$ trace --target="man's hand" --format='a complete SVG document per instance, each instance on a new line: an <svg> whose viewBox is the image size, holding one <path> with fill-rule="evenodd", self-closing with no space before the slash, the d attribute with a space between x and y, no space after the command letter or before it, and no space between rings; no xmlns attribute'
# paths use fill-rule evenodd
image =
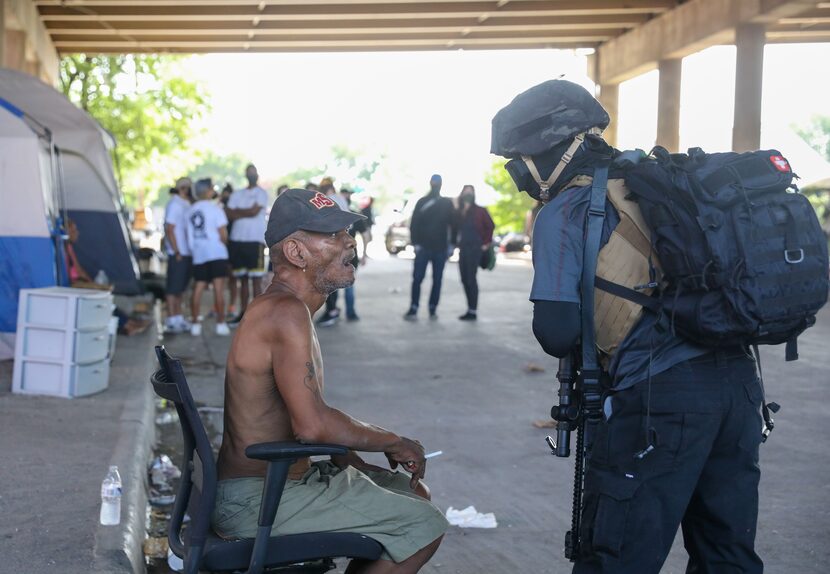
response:
<svg viewBox="0 0 830 574"><path fill-rule="evenodd" d="M410 486L414 491L420 479L424 478L425 472L426 460L424 456L425 452L421 444L417 441L403 437L391 447L384 452L393 470L400 464L407 471L411 473L412 477Z"/></svg>

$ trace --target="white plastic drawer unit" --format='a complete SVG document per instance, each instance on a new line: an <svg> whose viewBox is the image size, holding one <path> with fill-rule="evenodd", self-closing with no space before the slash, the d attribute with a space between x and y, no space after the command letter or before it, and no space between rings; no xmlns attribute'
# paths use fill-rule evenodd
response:
<svg viewBox="0 0 830 574"><path fill-rule="evenodd" d="M110 318L113 310L111 294L107 293L107 298L84 298L78 299L76 326L77 330L94 330L105 329L108 327Z"/></svg>
<svg viewBox="0 0 830 574"><path fill-rule="evenodd" d="M107 328L96 331L79 331L71 332L55 329L47 329L35 327L24 327L22 335L25 356L29 358L82 363L88 363L100 361L108 357L109 351L109 333Z"/></svg>
<svg viewBox="0 0 830 574"><path fill-rule="evenodd" d="M111 293L104 291L52 287L48 288L21 290L20 295L13 387L14 392L72 397L87 395L106 389L108 385L110 348L110 327L113 307Z"/></svg>

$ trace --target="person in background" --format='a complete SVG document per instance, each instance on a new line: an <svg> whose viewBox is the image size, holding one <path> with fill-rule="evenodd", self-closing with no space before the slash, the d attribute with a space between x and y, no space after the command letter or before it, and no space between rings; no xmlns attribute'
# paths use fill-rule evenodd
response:
<svg viewBox="0 0 830 574"><path fill-rule="evenodd" d="M405 320L415 320L419 309L421 284L426 274L427 265L432 264L432 286L429 299L429 314L431 319L437 319L436 312L440 297L444 266L448 257L449 241L454 220L454 208L451 200L440 195L442 180L440 175L436 174L430 178L430 192L417 201L410 223L411 241L415 250L410 308L404 316Z"/></svg>
<svg viewBox="0 0 830 574"><path fill-rule="evenodd" d="M355 308L355 289L354 283L344 288L344 296L346 308L346 320L352 322L360 320ZM358 235L363 236L367 229L368 219L360 219L349 228L348 232L355 240ZM358 210L352 208L352 204L351 199L353 195L352 191L346 188L341 188L340 193L346 203L348 211L362 215ZM355 271L366 262L366 242L363 241L362 255L358 255L357 251L355 251L355 256L352 261Z"/></svg>
<svg viewBox="0 0 830 574"><path fill-rule="evenodd" d="M228 273L228 234L227 230L228 220L223 209L214 199L216 195L210 178L197 180L195 188L197 201L189 209L186 214L187 224L187 238L192 250L195 285L192 295L191 304L193 320L190 332L194 336L201 336L202 326L198 320L202 294L209 284L213 285L216 314L216 334L222 336L230 335L230 331L225 319L224 293L225 283Z"/></svg>
<svg viewBox="0 0 830 574"><path fill-rule="evenodd" d="M344 211L353 212L350 208L352 191L344 187L337 194L329 178L325 178L321 184L320 191L333 201ZM318 320L317 325L321 327L331 326L338 322L340 315L340 311L337 305L339 291L335 290L330 294L326 300L325 312ZM346 303L346 317L348 321L355 321L360 320L355 309L354 288L352 284L343 290ZM347 231L354 238L358 233L362 233L365 228L365 223L364 219L358 219ZM361 263L356 251L352 264L356 268Z"/></svg>
<svg viewBox="0 0 830 574"><path fill-rule="evenodd" d="M240 280L240 295L239 314L228 322L234 326L242 319L250 299L262 293L261 279L266 273L264 253L265 210L268 204L268 194L258 183L258 171L252 163L246 167L245 175L248 182L247 187L236 190L231 195L225 211L229 222L233 222L228 247L233 275Z"/></svg>
<svg viewBox="0 0 830 574"><path fill-rule="evenodd" d="M319 191L319 186L315 183L310 181L306 183L305 188L306 190L311 191Z"/></svg>
<svg viewBox="0 0 830 574"><path fill-rule="evenodd" d="M80 234L77 226L73 220L66 219L66 232L69 240L64 243L65 255L65 262L69 278L70 287L83 289L112 290L112 285L96 283L87 271L82 266L76 256L73 245L78 241ZM118 320L117 334L130 336L143 332L150 325L150 321L145 319L134 319L121 309L116 306L112 313Z"/></svg>
<svg viewBox="0 0 830 574"><path fill-rule="evenodd" d="M279 185L276 191L276 196L278 197L283 193L289 189L289 186L285 184L280 184L282 185Z"/></svg>
<svg viewBox="0 0 830 574"><path fill-rule="evenodd" d="M367 252L369 243L373 240L372 231L375 221L373 206L374 198L369 195L363 202L360 212L366 219L365 224L366 230L362 233L363 245L363 254L361 260L361 264L366 264L368 257Z"/></svg>
<svg viewBox="0 0 830 574"><path fill-rule="evenodd" d="M233 274L229 264L228 284L229 288L229 302L228 300L226 315L232 317L236 315L236 303L238 295L239 280ZM222 206L226 211L229 200L234 190L231 182L226 182L221 190L220 201ZM228 233L230 234L233 226L233 222L228 222Z"/></svg>
<svg viewBox="0 0 830 574"><path fill-rule="evenodd" d="M185 177L177 180L175 188L171 189L171 195L166 207L164 221L165 238L164 243L168 257L166 283L166 295L167 315L165 330L171 333L178 333L190 331L190 325L185 319L182 313L182 299L190 281L192 272L192 259L186 236L186 226L185 214L190 205L192 181Z"/></svg>
<svg viewBox="0 0 830 574"><path fill-rule="evenodd" d="M456 243L459 247L459 270L467 301L467 312L458 318L464 321L477 321L478 290L477 273L483 255L489 248L493 240L494 223L487 209L475 204L475 188L471 185L465 185L459 195L456 227L458 238Z"/></svg>

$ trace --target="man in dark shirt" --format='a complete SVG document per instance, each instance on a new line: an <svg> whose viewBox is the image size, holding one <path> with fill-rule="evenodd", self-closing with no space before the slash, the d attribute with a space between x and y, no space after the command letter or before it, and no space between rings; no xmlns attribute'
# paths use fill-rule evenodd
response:
<svg viewBox="0 0 830 574"><path fill-rule="evenodd" d="M454 218L454 208L451 200L440 195L442 180L441 175L435 174L430 178L430 192L417 201L410 223L411 241L415 250L410 308L403 318L413 321L417 316L420 300L420 289L428 264L432 263L432 285L429 301L429 314L431 319L437 318L436 311L439 301L444 267L448 257L449 239Z"/></svg>

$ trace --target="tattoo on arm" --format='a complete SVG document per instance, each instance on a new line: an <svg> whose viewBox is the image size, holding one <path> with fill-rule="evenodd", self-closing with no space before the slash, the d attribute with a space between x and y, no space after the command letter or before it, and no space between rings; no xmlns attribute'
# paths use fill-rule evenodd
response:
<svg viewBox="0 0 830 574"><path fill-rule="evenodd" d="M313 362L306 362L307 373L304 378L304 383L305 387L311 391L315 396L318 400L321 399L320 391L316 379L316 371Z"/></svg>

